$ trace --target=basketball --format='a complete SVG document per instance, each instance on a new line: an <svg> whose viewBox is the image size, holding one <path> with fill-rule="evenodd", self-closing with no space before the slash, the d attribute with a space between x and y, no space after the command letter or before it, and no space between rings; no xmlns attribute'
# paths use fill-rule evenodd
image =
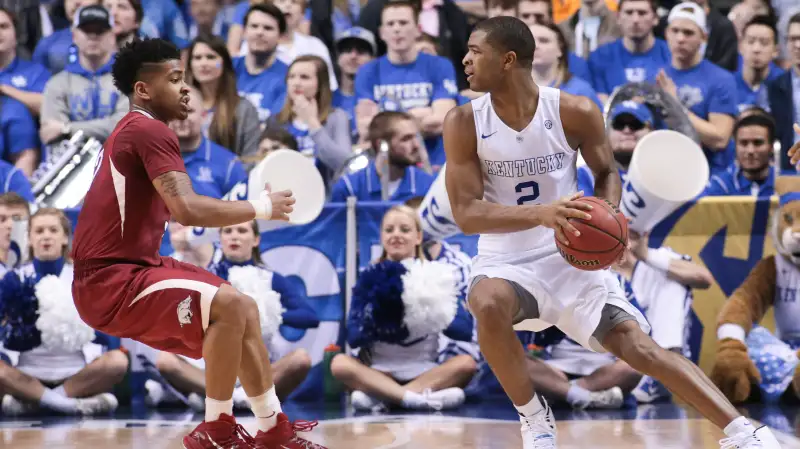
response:
<svg viewBox="0 0 800 449"><path fill-rule="evenodd" d="M627 220L618 208L607 200L595 197L582 197L575 201L587 202L594 206L593 210L588 212L592 217L590 221L573 218L569 220L581 235L577 237L570 233L565 233L570 245L563 245L556 237L556 243L561 255L570 265L581 270L590 271L605 269L618 260L627 246L628 236Z"/></svg>

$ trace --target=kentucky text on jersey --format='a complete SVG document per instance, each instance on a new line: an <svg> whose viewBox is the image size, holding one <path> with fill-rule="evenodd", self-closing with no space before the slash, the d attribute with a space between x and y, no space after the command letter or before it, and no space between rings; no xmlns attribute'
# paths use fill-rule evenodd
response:
<svg viewBox="0 0 800 449"><path fill-rule="evenodd" d="M484 160L489 175L508 177L522 177L553 172L563 168L563 160L565 154L563 152L549 155L531 158L509 161L500 161Z"/></svg>

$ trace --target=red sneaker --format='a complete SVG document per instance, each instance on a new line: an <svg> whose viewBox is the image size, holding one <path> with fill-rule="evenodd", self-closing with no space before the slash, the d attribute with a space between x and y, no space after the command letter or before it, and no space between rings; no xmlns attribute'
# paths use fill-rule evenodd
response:
<svg viewBox="0 0 800 449"><path fill-rule="evenodd" d="M201 423L188 435L183 438L183 447L186 449L255 449L255 439L239 424L237 424L234 417L226 414L221 414L219 420L208 422L205 421Z"/></svg>
<svg viewBox="0 0 800 449"><path fill-rule="evenodd" d="M298 420L291 424L285 414L279 413L277 416L277 422L276 426L267 432L259 431L255 437L256 449L327 449L325 447L299 437L296 432L307 432L313 429L319 423L316 421L310 421Z"/></svg>

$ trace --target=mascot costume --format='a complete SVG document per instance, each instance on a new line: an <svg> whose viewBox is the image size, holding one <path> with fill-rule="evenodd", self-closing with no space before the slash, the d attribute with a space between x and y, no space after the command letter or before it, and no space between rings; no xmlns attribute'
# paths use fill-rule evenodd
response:
<svg viewBox="0 0 800 449"><path fill-rule="evenodd" d="M800 397L800 372L797 368L800 341L800 177L781 177L776 179L776 193L779 197L779 205L771 217L771 233L777 253L759 261L742 284L725 304L719 314L717 335L719 340L718 353L712 370L711 379L733 403L745 402L750 396L752 386L756 385L760 391L762 402L775 404L791 388L791 394ZM774 308L776 331L774 335L758 324L770 308Z"/></svg>

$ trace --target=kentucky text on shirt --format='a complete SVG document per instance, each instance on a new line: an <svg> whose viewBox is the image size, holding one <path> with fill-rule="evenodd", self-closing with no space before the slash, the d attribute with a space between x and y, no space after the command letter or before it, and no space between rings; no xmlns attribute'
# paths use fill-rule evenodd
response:
<svg viewBox="0 0 800 449"><path fill-rule="evenodd" d="M433 89L433 84L429 82L423 82L419 83L374 85L373 89L374 93L374 98L379 99L388 96L400 101L403 108L406 109L418 107L426 107L430 105Z"/></svg>
<svg viewBox="0 0 800 449"><path fill-rule="evenodd" d="M552 155L543 156L532 158L509 161L496 161L484 160L489 175L505 177L521 177L547 173L562 169L564 153L560 152Z"/></svg>

